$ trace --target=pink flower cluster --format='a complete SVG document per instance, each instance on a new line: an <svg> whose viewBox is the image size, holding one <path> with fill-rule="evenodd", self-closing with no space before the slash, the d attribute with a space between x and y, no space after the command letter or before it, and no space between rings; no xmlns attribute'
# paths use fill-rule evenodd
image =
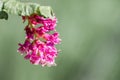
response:
<svg viewBox="0 0 120 80"><path fill-rule="evenodd" d="M18 52L20 52L20 53L25 55L24 58L28 60L30 60L31 63L36 65L49 66L53 66L57 65L55 63L55 59L57 56L59 51L56 49L55 45L60 43L61 39L59 38L59 34L55 29L57 20L56 18L52 19L48 18L45 18L39 15L35 14L34 14L30 16L24 16L22 17L24 21L28 20L28 24L25 28L26 34L26 39L24 43L25 44L21 44L20 42Z"/></svg>

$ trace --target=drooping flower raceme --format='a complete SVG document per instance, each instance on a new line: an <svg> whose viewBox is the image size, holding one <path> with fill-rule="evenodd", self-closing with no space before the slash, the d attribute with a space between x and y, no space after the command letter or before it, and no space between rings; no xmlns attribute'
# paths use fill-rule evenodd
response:
<svg viewBox="0 0 120 80"><path fill-rule="evenodd" d="M56 26L57 19L55 18L51 19L49 18L45 18L41 16L36 14L32 14L31 16L22 16L23 20L24 21L28 20L28 25L26 26L24 30L25 30L26 34L25 41L23 44L19 43L19 45L18 52L19 52L24 55L25 55L24 58L28 60L30 60L31 63L36 65L49 66L53 66L57 65L55 63L55 59L57 56L59 51L56 49L55 45L60 43L61 39L59 38L59 34L56 30L55 28Z"/></svg>

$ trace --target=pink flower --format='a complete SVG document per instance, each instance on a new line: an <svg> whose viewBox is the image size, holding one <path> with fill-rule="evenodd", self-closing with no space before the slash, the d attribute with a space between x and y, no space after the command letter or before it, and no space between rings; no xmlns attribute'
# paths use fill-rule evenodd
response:
<svg viewBox="0 0 120 80"><path fill-rule="evenodd" d="M56 32L55 28L57 20L56 18L52 19L48 18L45 18L39 15L35 14L34 14L30 16L24 16L22 17L24 21L27 20L28 20L28 24L25 28L26 34L26 39L24 43L25 44L19 44L20 48L19 46L18 50L20 53L25 55L24 57L25 59L30 61L32 64L44 66L54 66L56 65L55 61L55 57L56 58L58 54L58 50L56 49L55 45L60 43L61 41L60 37L59 39L59 34L60 33ZM48 33L51 31L53 31L53 34ZM37 25L40 24L40 25L38 28Z"/></svg>
<svg viewBox="0 0 120 80"><path fill-rule="evenodd" d="M31 44L27 38L24 43L25 44L21 44L19 43L20 48L19 46L18 52L23 53L21 54L27 53L27 52L29 49L29 45Z"/></svg>
<svg viewBox="0 0 120 80"><path fill-rule="evenodd" d="M34 37L34 28L31 28L27 25L25 28L26 33L26 37L29 39L33 39Z"/></svg>
<svg viewBox="0 0 120 80"><path fill-rule="evenodd" d="M58 32L56 32L52 34L45 34L44 37L47 41L47 44L56 45L54 44L59 44L61 40L59 37L59 36Z"/></svg>
<svg viewBox="0 0 120 80"><path fill-rule="evenodd" d="M55 18L54 20L50 19L47 19L43 21L44 28L49 31L51 30L55 30L55 26L56 26L57 19Z"/></svg>

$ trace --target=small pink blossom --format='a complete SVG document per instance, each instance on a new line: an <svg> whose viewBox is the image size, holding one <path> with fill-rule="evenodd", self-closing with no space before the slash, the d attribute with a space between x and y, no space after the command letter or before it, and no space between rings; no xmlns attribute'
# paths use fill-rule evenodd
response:
<svg viewBox="0 0 120 80"><path fill-rule="evenodd" d="M28 20L28 24L25 28L26 36L24 44L21 44L20 42L18 50L20 53L25 55L24 57L25 59L30 61L31 63L35 65L48 66L54 66L56 65L55 61L55 57L56 58L58 54L58 50L56 49L55 45L60 43L61 41L60 37L59 39L59 34L55 29L57 20L56 18L52 19L48 18L45 18L39 15L35 14L34 14L30 16L23 16L23 21L24 21ZM51 31L53 31L53 34L48 33ZM39 24L41 25L37 27L38 24Z"/></svg>

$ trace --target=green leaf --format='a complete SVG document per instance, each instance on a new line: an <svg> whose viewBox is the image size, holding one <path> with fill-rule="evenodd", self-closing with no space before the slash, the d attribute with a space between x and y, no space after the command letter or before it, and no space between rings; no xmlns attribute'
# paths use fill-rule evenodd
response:
<svg viewBox="0 0 120 80"><path fill-rule="evenodd" d="M3 2L1 0L0 2L0 11L2 11L3 6Z"/></svg>
<svg viewBox="0 0 120 80"><path fill-rule="evenodd" d="M51 7L47 6L41 6L40 5L39 10L42 16L43 15L44 17L48 17L52 18L53 16L53 12Z"/></svg>
<svg viewBox="0 0 120 80"><path fill-rule="evenodd" d="M47 18L50 17L48 18L53 18L54 17L52 8L48 6L40 6L39 4L35 3L23 3L18 1L12 0L2 0L4 4L3 11L8 12L6 13L14 14L22 16L30 16L32 14L37 13L39 15L43 16Z"/></svg>
<svg viewBox="0 0 120 80"><path fill-rule="evenodd" d="M4 19L7 20L8 18L8 14L4 11L0 11L0 19Z"/></svg>

